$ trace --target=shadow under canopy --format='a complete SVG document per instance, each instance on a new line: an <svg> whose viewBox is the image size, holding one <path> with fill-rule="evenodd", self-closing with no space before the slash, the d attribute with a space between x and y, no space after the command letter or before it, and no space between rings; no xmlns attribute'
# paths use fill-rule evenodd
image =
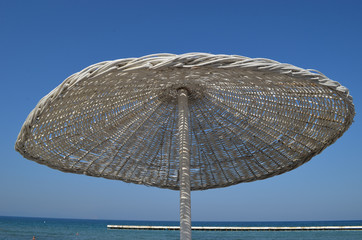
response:
<svg viewBox="0 0 362 240"><path fill-rule="evenodd" d="M69 172L176 190L180 190L180 239L191 239L191 210L190 191L223 187L267 178L295 169L336 141L351 125L355 113L352 98L345 87L314 70L308 70L266 59L255 59L234 55L217 55L200 53L178 54L156 54L143 57L101 62L72 75L40 101L27 118L19 134L15 147L25 158L64 172Z"/></svg>

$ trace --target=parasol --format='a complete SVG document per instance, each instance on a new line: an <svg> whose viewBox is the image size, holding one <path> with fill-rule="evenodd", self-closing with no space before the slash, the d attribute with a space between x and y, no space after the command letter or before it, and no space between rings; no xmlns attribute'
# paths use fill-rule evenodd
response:
<svg viewBox="0 0 362 240"><path fill-rule="evenodd" d="M200 53L179 54L159 54L98 63L72 75L42 99L28 116L19 134L15 147L25 158L64 172L69 172L176 190L180 190L180 235L182 239L191 239L191 212L190 191L224 187L244 182L249 182L275 176L296 168L309 160L339 138L351 125L354 115L354 105L347 89L314 70L308 70L266 59L245 57L234 55L217 55Z"/></svg>

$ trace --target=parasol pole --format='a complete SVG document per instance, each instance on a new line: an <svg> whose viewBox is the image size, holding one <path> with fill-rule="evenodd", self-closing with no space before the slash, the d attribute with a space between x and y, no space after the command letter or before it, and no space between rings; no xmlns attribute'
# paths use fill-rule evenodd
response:
<svg viewBox="0 0 362 240"><path fill-rule="evenodd" d="M178 122L179 142L180 176L181 174L180 181L180 240L191 240L191 206L190 183L190 164L189 141L189 120L188 97L188 93L186 89L180 88L178 91Z"/></svg>

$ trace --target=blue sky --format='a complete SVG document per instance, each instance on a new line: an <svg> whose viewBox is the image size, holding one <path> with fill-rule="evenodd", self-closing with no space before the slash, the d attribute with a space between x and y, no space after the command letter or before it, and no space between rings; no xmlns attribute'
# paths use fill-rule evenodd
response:
<svg viewBox="0 0 362 240"><path fill-rule="evenodd" d="M140 56L156 53L171 53L204 52L218 54L234 54L252 57L268 58L306 68L316 69L350 89L356 109L355 122L342 138L309 162L293 171L265 180L212 190L192 192L192 220L229 221L321 220L353 220L362 219L362 161L361 146L362 126L360 117L362 90L361 72L362 64L362 1L341 0L337 1L310 0L274 1L114 1L27 1L1 0L0 5L0 77L1 85L0 150L0 216L29 216L73 218L148 220L179 220L179 192L60 172L25 159L14 150L14 144L23 122L39 100L70 75L90 65L101 61Z"/></svg>

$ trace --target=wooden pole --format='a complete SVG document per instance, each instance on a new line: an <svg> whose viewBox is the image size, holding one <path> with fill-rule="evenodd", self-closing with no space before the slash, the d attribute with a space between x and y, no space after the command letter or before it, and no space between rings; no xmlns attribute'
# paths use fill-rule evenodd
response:
<svg viewBox="0 0 362 240"><path fill-rule="evenodd" d="M191 205L190 170L189 135L189 120L188 97L188 93L186 89L178 89L178 122L179 142L180 176L180 240L191 240Z"/></svg>

